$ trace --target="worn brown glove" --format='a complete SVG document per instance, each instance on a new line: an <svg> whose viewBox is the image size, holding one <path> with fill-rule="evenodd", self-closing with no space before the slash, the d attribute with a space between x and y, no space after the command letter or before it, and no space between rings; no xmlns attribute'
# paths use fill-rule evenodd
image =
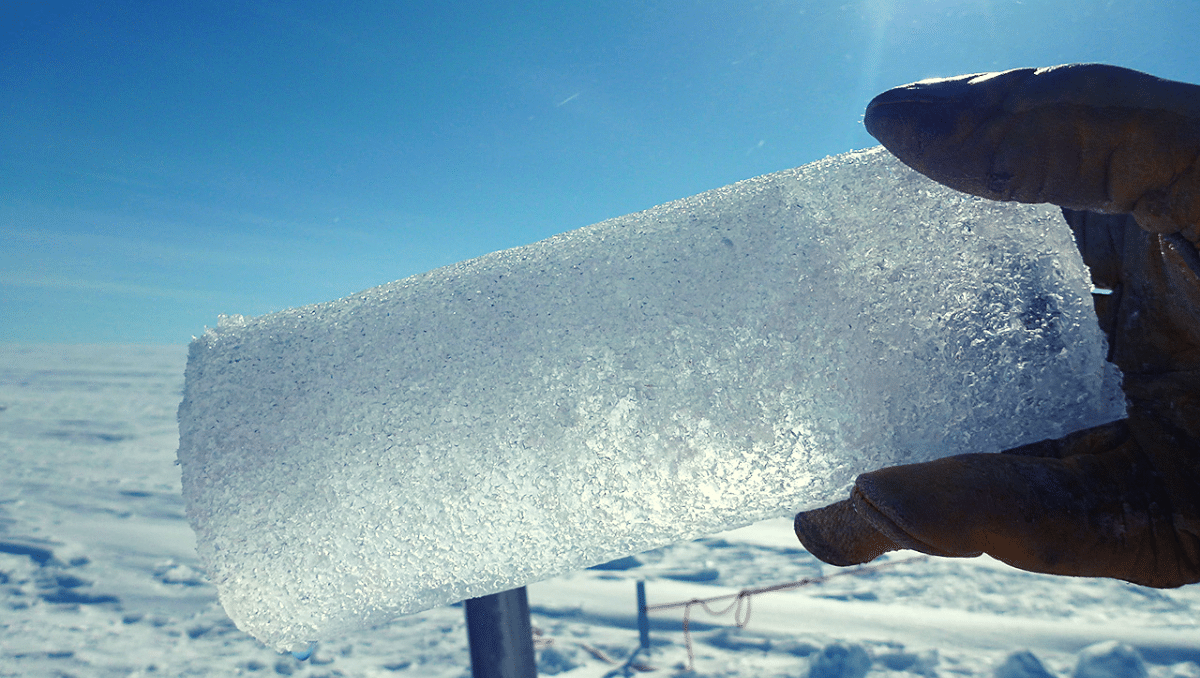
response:
<svg viewBox="0 0 1200 678"><path fill-rule="evenodd" d="M1109 358L1122 369L1129 413L1125 420L996 454L967 454L925 463L887 468L860 475L849 500L796 515L795 531L807 550L835 566L863 563L891 550L909 548L933 555L969 557L985 553L1024 570L1064 575L1110 577L1163 589L1200 581L1200 255L1200 87L1111 66L1090 64L973 75L915 83L880 94L867 108L866 128L907 165L948 186L986 198L1060 204L1096 286L1113 292L1095 297L1098 318L1109 340Z"/></svg>

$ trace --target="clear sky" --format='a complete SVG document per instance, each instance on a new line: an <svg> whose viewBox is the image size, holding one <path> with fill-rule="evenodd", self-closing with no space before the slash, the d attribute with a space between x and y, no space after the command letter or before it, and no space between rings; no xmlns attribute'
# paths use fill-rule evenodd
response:
<svg viewBox="0 0 1200 678"><path fill-rule="evenodd" d="M253 315L332 299L463 259L518 245L751 177L874 144L861 125L863 106L878 91L925 77L1082 61L1110 62L1181 80L1200 82L1200 3L1187 0L724 0L412 2L277 2L0 0L0 342L186 343L225 312Z"/></svg>

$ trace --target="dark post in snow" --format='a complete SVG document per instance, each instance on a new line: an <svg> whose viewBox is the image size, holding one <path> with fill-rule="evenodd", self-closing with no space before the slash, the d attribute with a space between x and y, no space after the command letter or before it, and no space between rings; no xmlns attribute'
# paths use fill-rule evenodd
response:
<svg viewBox="0 0 1200 678"><path fill-rule="evenodd" d="M638 614L639 646L639 651L649 651L650 647L649 630L649 623L647 611L645 584L645 580L639 580L636 585L637 609Z"/></svg>
<svg viewBox="0 0 1200 678"><path fill-rule="evenodd" d="M536 678L537 672L534 657L531 622L526 587L466 600L464 604L473 678Z"/></svg>

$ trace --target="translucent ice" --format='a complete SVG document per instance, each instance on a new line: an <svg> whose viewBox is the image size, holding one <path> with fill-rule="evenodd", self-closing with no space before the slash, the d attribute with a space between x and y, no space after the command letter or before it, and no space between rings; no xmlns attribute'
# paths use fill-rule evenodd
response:
<svg viewBox="0 0 1200 678"><path fill-rule="evenodd" d="M192 344L179 418L184 495L203 561L229 615L242 628L277 649L302 649L311 640L457 600L498 591L640 551L838 499L857 472L968 451L992 452L1121 417L1124 407L1091 308L1086 272L1058 209L986 202L938 187L876 148L769 175L324 303L251 319L227 318Z"/></svg>

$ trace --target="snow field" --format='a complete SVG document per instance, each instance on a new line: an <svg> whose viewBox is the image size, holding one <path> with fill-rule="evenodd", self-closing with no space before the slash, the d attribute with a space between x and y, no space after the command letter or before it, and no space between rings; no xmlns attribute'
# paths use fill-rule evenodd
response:
<svg viewBox="0 0 1200 678"><path fill-rule="evenodd" d="M171 676L332 676L461 678L470 675L461 607L439 607L376 628L323 643L308 663L272 652L232 625L201 572L180 494L174 422L186 352L183 347L0 347L0 676L64 677ZM1029 650L1052 676L1087 678L1138 675L1138 665L1152 678L1200 678L1200 586L1160 591L1107 580L1062 579L1020 572L993 561L934 559L862 577L837 577L822 585L755 597L748 627L736 629L730 616L715 619L694 610L695 677L854 678L865 666L868 678L959 677L1036 678L1019 658L1002 670L1009 655ZM650 604L689 600L835 572L801 551L785 518L637 555L639 566L625 570L584 570L529 587L542 674L585 678L609 674L638 645L634 582L646 578ZM642 675L685 676L686 652L678 612L652 614L652 651L646 661L659 670ZM1137 648L1141 661L1123 665L1121 649L1102 645L1115 639ZM1076 675L1081 658L1099 666ZM1113 664L1127 673L1102 673Z"/></svg>

